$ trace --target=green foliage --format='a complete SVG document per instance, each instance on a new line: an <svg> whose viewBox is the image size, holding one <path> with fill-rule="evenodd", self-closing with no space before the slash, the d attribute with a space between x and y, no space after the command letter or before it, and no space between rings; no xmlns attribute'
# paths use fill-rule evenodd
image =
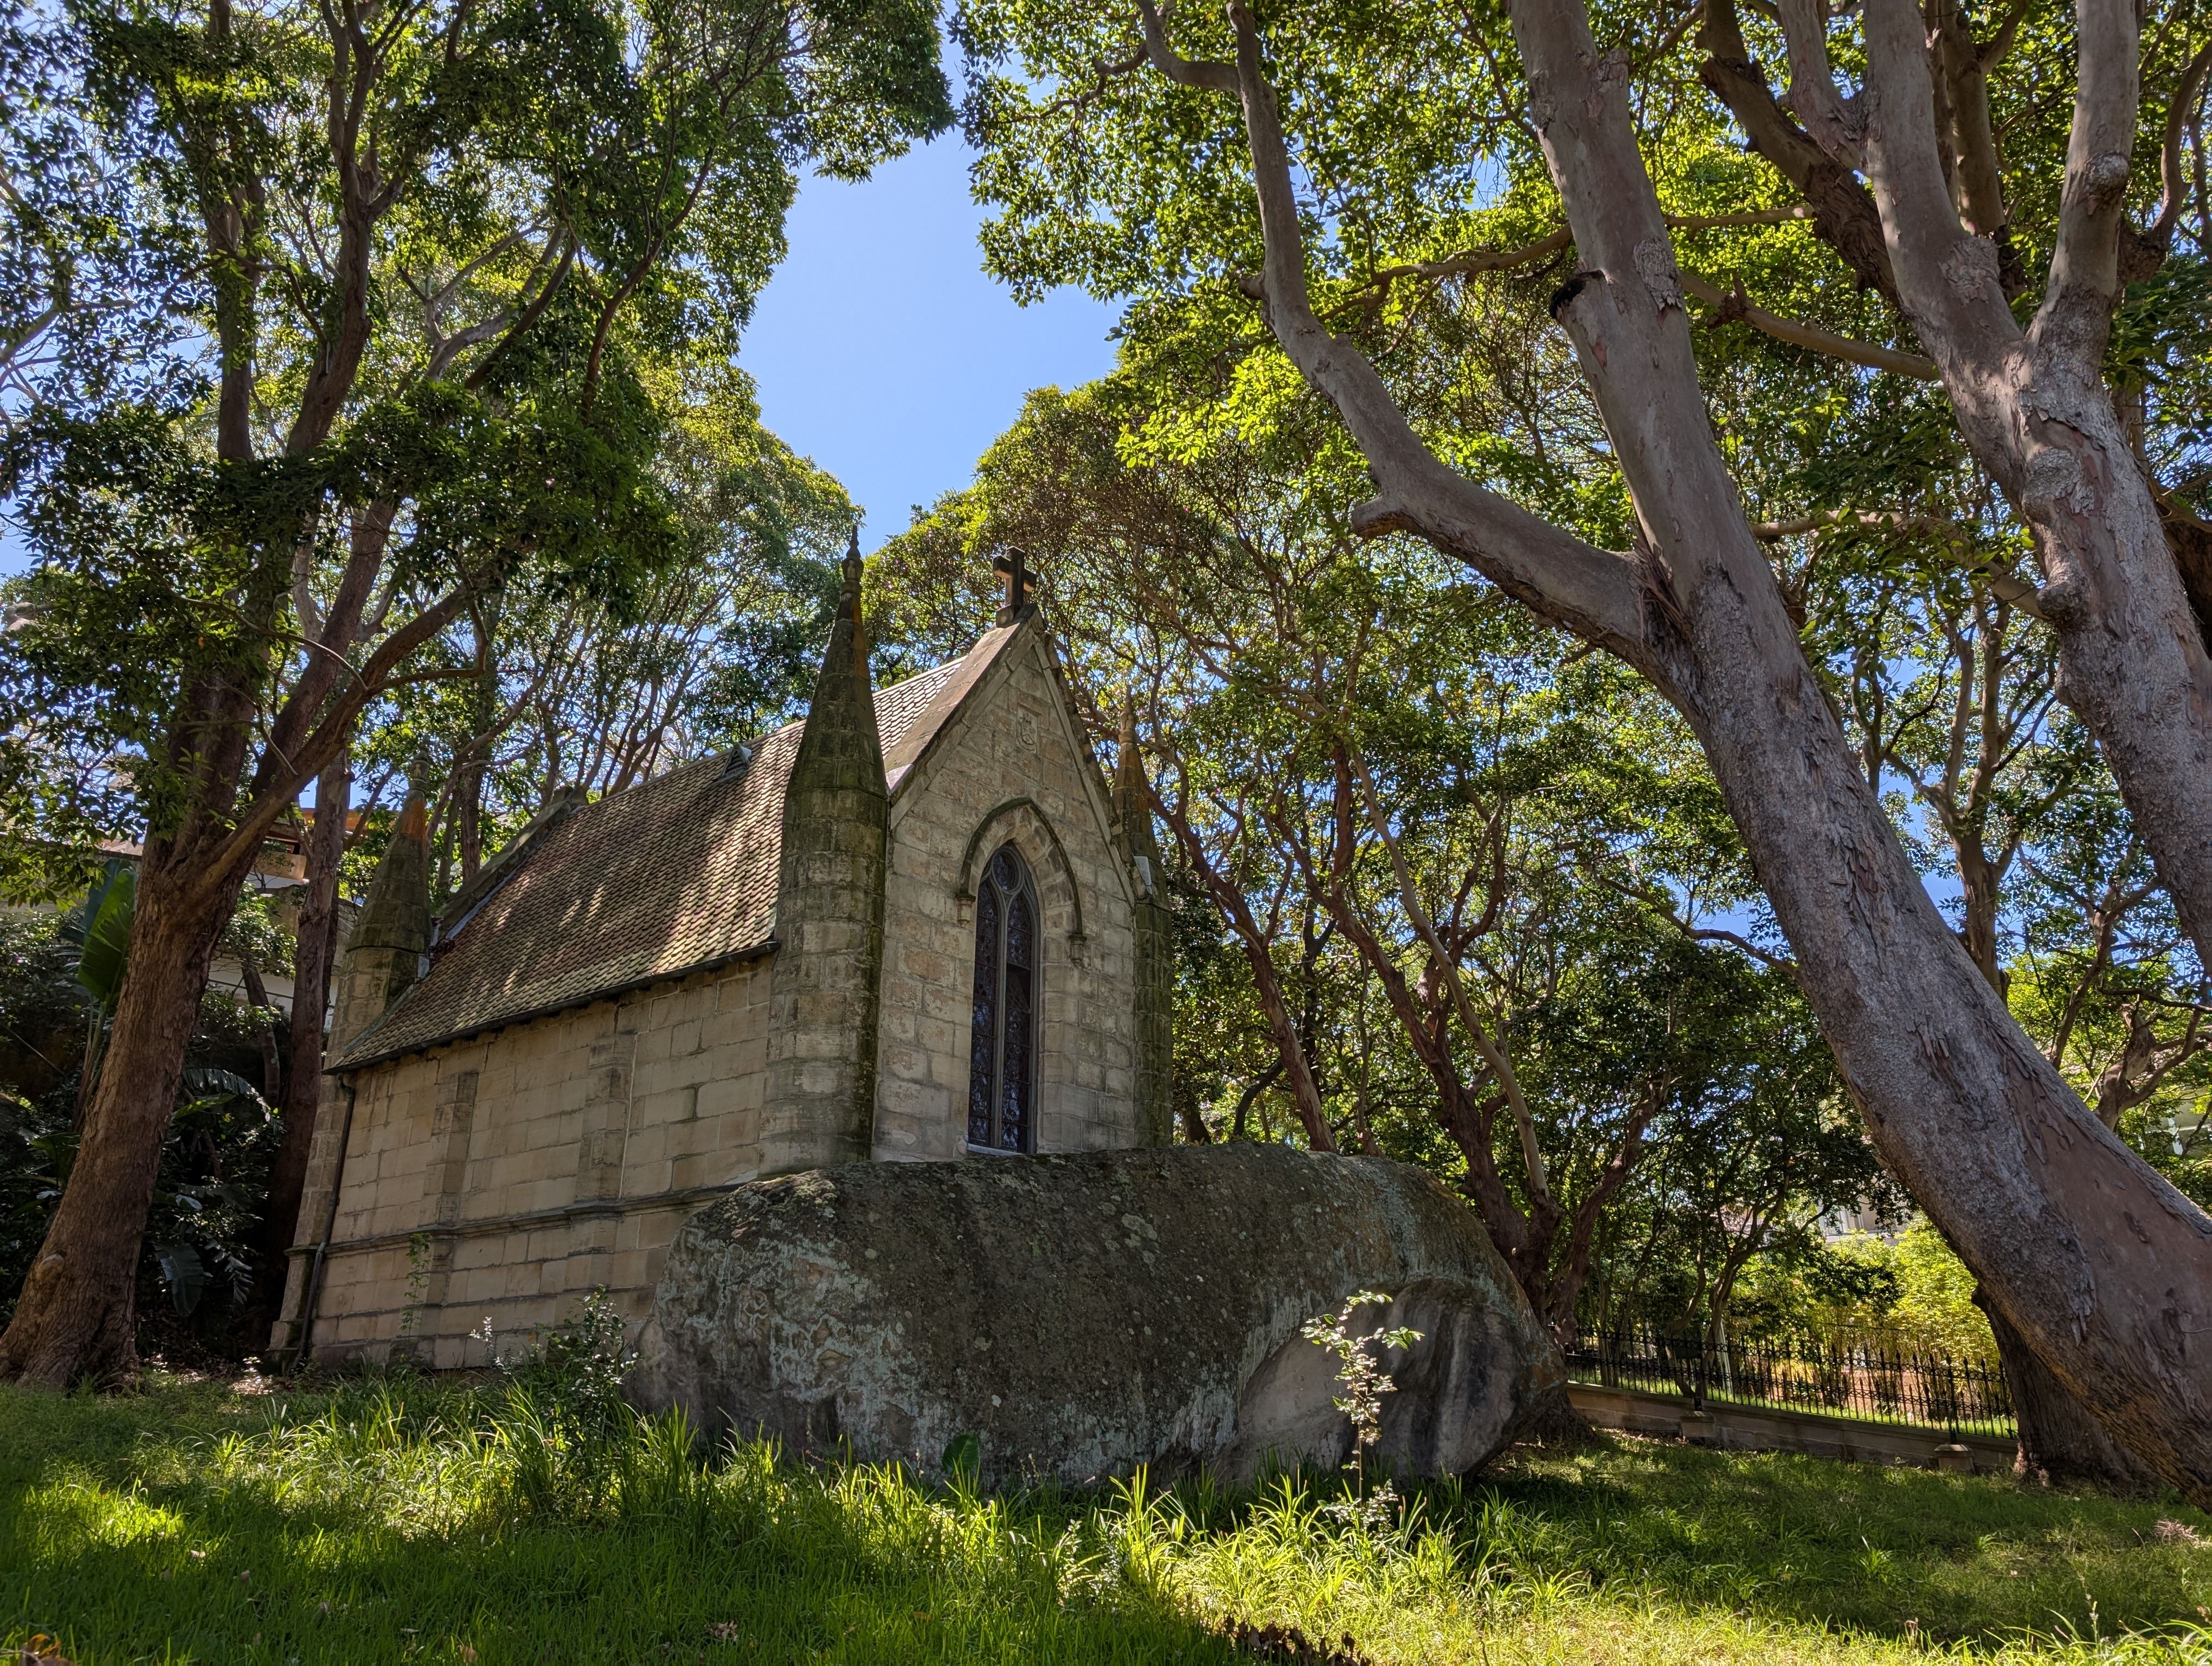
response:
<svg viewBox="0 0 2212 1666"><path fill-rule="evenodd" d="M63 939L78 947L76 980L81 988L100 1007L112 1008L121 988L126 967L131 926L135 912L137 870L135 865L118 860L108 862L101 877L76 911L65 921L59 932Z"/></svg>
<svg viewBox="0 0 2212 1666"><path fill-rule="evenodd" d="M48 1632L83 1666L153 1656L341 1662L416 1657L506 1663L674 1657L754 1662L1231 1662L1229 1626L1295 1626L1314 1639L1346 1635L1375 1663L1702 1660L1753 1666L1860 1666L1927 1657L2124 1666L2201 1657L2209 1523L2186 1505L2071 1495L1995 1480L1617 1441L1568 1458L1516 1453L1480 1487L1425 1486L1382 1532L1329 1514L1335 1486L1294 1477L1243 1495L1199 1482L1168 1491L1139 1479L1092 1497L931 1489L896 1468L796 1464L757 1444L696 1452L680 1420L630 1420L593 1462L611 1483L586 1508L572 1494L538 1505L517 1486L540 1432L503 1387L386 1380L249 1395L157 1377L143 1395L100 1400L0 1391L0 1560L17 1573L0 1608L0 1640Z"/></svg>
<svg viewBox="0 0 2212 1666"><path fill-rule="evenodd" d="M1737 1310L1746 1334L1808 1337L1840 1335L1876 1339L1899 1353L1922 1352L1997 1365L1994 1340L1985 1316L1973 1301L1975 1280L1934 1227L1925 1221L1914 1221L1892 1242L1863 1232L1762 1258L1747 1269Z"/></svg>
<svg viewBox="0 0 2212 1666"><path fill-rule="evenodd" d="M480 854L492 854L562 785L599 794L780 727L803 710L834 606L836 569L858 513L837 482L784 445L761 423L751 381L741 370L690 358L658 369L654 395L671 416L653 465L673 506L675 537L670 558L619 608L588 596L503 590L429 652L442 676L398 689L372 708L356 757L363 796L397 797L402 782L418 771L442 812L433 824L434 890L442 898L462 882L463 804L473 804ZM381 848L383 816L350 856L349 876L364 875Z"/></svg>
<svg viewBox="0 0 2212 1666"><path fill-rule="evenodd" d="M1917 1222L1901 1235L1893 1254L1899 1294L1891 1312L1900 1326L1937 1342L1945 1351L1961 1355L1979 1353L1987 1358L1993 1351L1986 1320L1973 1303L1975 1280L1936 1230L1926 1222Z"/></svg>
<svg viewBox="0 0 2212 1666"><path fill-rule="evenodd" d="M61 917L48 912L0 909L0 1089L18 1096L36 1097L45 1093L71 1072L82 1057L86 1031L86 994L77 979L79 949L60 931Z"/></svg>
<svg viewBox="0 0 2212 1666"><path fill-rule="evenodd" d="M1650 1128L1650 1150L1634 1183L1601 1224L1583 1317L1596 1330L1639 1320L1675 1335L1730 1326L1745 1270L1764 1258L1788 1265L1818 1256L1817 1219L1828 1210L1875 1200L1899 1208L1902 1196L1883 1171L1842 1091L1831 1054L1786 974L1725 951L1665 940L1655 953L1617 968L1612 979L1594 966L1554 1010L1538 1013L1533 1081L1551 1098L1589 1105L1621 1100L1655 1079L1670 1084L1670 1098Z"/></svg>
<svg viewBox="0 0 2212 1666"><path fill-rule="evenodd" d="M635 1353L626 1347L624 1320L603 1288L588 1293L568 1321L529 1337L520 1349L501 1353L488 1320L479 1335L489 1358L513 1395L541 1408L566 1435L584 1449L604 1443L628 1426L629 1414L621 1395L622 1378L635 1362Z"/></svg>
<svg viewBox="0 0 2212 1666"><path fill-rule="evenodd" d="M227 1069L197 1066L187 1069L161 1151L138 1279L140 1316L151 1321L163 1310L191 1326L160 1323L149 1335L149 1346L163 1346L169 1338L189 1338L196 1347L219 1332L245 1298L251 1280L269 1170L279 1137L276 1118L252 1083ZM35 1099L0 1100L0 1288L10 1310L75 1160L79 1135L73 1122L76 1079L72 1073L59 1088ZM218 1007L200 1043L222 1019Z"/></svg>
<svg viewBox="0 0 2212 1666"><path fill-rule="evenodd" d="M1423 1334L1407 1325L1355 1333L1352 1328L1362 1307L1388 1307L1392 1298L1382 1292L1361 1291L1349 1296L1337 1313L1310 1317L1299 1330L1305 1340L1335 1355L1339 1360L1338 1383L1341 1391L1331 1402L1351 1422L1352 1438L1343 1468L1352 1478L1354 1497L1343 1502L1337 1513L1380 1532L1392 1525L1401 1502L1389 1477L1371 1496L1366 1490L1366 1464L1380 1436L1383 1397L1398 1388L1382 1364L1384 1354L1409 1348Z"/></svg>
<svg viewBox="0 0 2212 1666"><path fill-rule="evenodd" d="M1775 945L1724 807L1686 729L1620 666L1586 656L1409 538L1356 539L1347 520L1366 483L1339 435L1294 384L1236 426L1203 427L1166 391L1127 374L1069 393L1044 389L979 463L973 488L942 499L871 564L867 601L882 660L904 670L958 651L988 615L990 558L1017 544L1028 552L1103 739L1124 697L1143 715L1149 771L1163 799L1178 929L1178 1119L1215 1137L1304 1138L1257 976L1261 957L1277 982L1337 1143L1429 1165L1474 1197L1536 1291L1559 1271L1566 1304L1595 1233L1601 1312L1641 1304L1705 1316L1747 1253L1881 1183L1815 1028L1785 972L1750 958ZM1563 1220L1596 1217L1522 1243L1539 1211L1496 1073L1466 1036L1361 801L1354 760L1370 774L1422 906L1452 945L1456 973L1519 1078Z"/></svg>
<svg viewBox="0 0 2212 1666"><path fill-rule="evenodd" d="M0 488L38 560L9 597L21 611L0 658L0 879L21 896L52 891L57 866L104 836L160 833L226 814L239 763L204 770L179 712L212 707L241 731L317 666L306 597L327 608L365 577L381 601L341 652L359 664L380 639L458 587L605 611L611 633L634 620L700 526L665 459L688 416L682 367L727 362L756 294L782 253L782 221L802 166L851 177L951 119L931 8L906 0L798 9L689 0L409 7L356 41L341 15L297 5L217 20L89 3L11 18L0 58L0 133L27 299L31 308L111 247L112 283L77 288L67 328L46 330L44 356L6 358L17 390L0 448ZM167 375L111 375L149 328L164 342ZM112 224L78 253L87 182ZM408 673L436 678L448 639L434 632ZM396 526L389 552L354 535L363 518ZM784 511L767 482L752 521L765 526Z"/></svg>
<svg viewBox="0 0 2212 1666"><path fill-rule="evenodd" d="M0 909L0 1298L9 1304L37 1248L58 1192L58 1178L66 1158L77 1072L87 1044L87 995L76 978L78 948L62 935L58 915Z"/></svg>
<svg viewBox="0 0 2212 1666"><path fill-rule="evenodd" d="M2033 577L2032 543L2005 496L1970 457L1942 386L1863 368L1774 339L1723 307L1694 333L1699 374L1716 436L1753 522L1765 521L1778 579L1868 774L1978 962L2059 1065L2149 1158L2201 1188L2203 1158L2170 1152L2204 1086L2198 1018L2206 976L2175 933L2102 766L2055 704L2052 636L1998 599L1990 575ZM1416 433L1445 463L1562 526L1616 550L1636 538L1625 489L1588 391L1547 305L1575 251L1460 263L1536 246L1564 218L1524 101L1549 95L1525 86L1504 10L1289 5L1256 15L1264 71L1278 93L1313 297L1326 325L1368 355ZM967 0L954 27L978 62L963 118L982 151L978 192L999 210L984 237L992 269L1028 293L1067 284L1124 301L1121 460L1188 465L1237 442L1330 488L1340 514L1366 491L1335 423L1299 410L1307 396L1250 298L1261 254L1240 111L1233 96L1175 82L1147 64L1127 15L1052 0ZM1644 160L1685 271L1843 337L1917 352L1911 323L1823 243L1785 178L1750 146L1700 76L1715 21L1602 3L1589 8L1597 40L1624 67ZM2154 271L2132 285L2115 321L2107 370L2159 491L2203 508L2207 220L2203 183L2174 171L2174 233ZM2034 305L2057 220L2075 57L2071 10L2038 3L1995 15L1957 13L1983 49L2023 319ZM2140 226L2156 217L2162 126L2206 35L2202 9L2168 3L2144 14L2144 90L2129 208ZM963 508L948 501L915 536L978 538L1004 515L988 462ZM1186 10L1161 13L1175 51L1217 62L1233 56L1226 18ZM1736 5L1751 56L1774 73L1789 58L1771 9ZM1858 70L1857 23L1840 11L1826 25L1840 72ZM1750 893L1740 873L1692 895L1733 911ZM2094 803L2107 838L2094 848L2064 824ZM1668 890L1686 876L1656 862L1639 875ZM1279 441L1304 423L1302 453L1289 459ZM1280 734L1259 734L1260 757L1279 754ZM2196 134L2202 108L2173 112ZM1342 599L1316 584L1317 609Z"/></svg>
<svg viewBox="0 0 2212 1666"><path fill-rule="evenodd" d="M254 1085L230 1071L196 1067L186 1070L163 1149L147 1232L147 1256L158 1270L172 1310L179 1319L192 1316L210 1289L222 1292L221 1311L233 1311L246 1295L253 1270L249 1249L258 1235L269 1167L279 1137L276 1116Z"/></svg>
<svg viewBox="0 0 2212 1666"><path fill-rule="evenodd" d="M139 1273L139 1312L156 1321L149 1346L204 1341L229 1320L250 1281L268 1175L280 1134L276 1115L244 1069L258 1069L252 1032L266 1020L221 994L206 996L157 1163L155 1194ZM0 1032L11 1046L0 1058L0 1316L10 1309L76 1158L80 1073L87 1057L88 1024L106 1017L82 980L71 919L57 914L0 914ZM109 901L128 888L128 868L107 879ZM101 914L97 895L74 919Z"/></svg>
<svg viewBox="0 0 2212 1666"><path fill-rule="evenodd" d="M31 1265L59 1194L60 1176L67 1157L70 1130L67 1116L47 1105L0 1087L0 1291L6 1292L5 1310L12 1310L15 1297Z"/></svg>

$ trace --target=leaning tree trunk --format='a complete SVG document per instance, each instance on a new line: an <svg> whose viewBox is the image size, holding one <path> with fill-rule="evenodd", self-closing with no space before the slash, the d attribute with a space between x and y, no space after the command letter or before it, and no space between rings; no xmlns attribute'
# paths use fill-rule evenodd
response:
<svg viewBox="0 0 2212 1666"><path fill-rule="evenodd" d="M1932 903L1844 741L1710 434L1665 227L1629 124L1624 85L1596 52L1579 8L1514 8L1511 20L1530 75L1531 104L1584 265L1558 301L1632 488L1648 549L1639 654L1697 733L1796 955L1802 983L1885 1160L1957 1249L2028 1347L2138 1453L2201 1500L2212 1500L2212 1360L2186 1342L2212 1318L2212 1223L2099 1122L2021 1030Z"/></svg>
<svg viewBox="0 0 2212 1666"><path fill-rule="evenodd" d="M280 1143L271 1170L246 1326L257 1347L264 1345L282 1299L313 1134L322 1097L325 1021L336 946L339 867L344 850L351 782L349 755L342 751L318 779L316 814L306 841L307 872L297 928L295 989L289 1022L289 1066L281 1110Z"/></svg>
<svg viewBox="0 0 2212 1666"><path fill-rule="evenodd" d="M100 1079L87 1112L79 1155L0 1344L0 1380L61 1390L86 1377L111 1382L136 1370L134 1292L142 1244L164 1140L217 939L228 917L230 891L209 891L163 870L150 840L139 886L127 966Z"/></svg>
<svg viewBox="0 0 2212 1666"><path fill-rule="evenodd" d="M2106 1432L2091 1408L2040 1361L1978 1284L1972 1299L1988 1317L2014 1414L2018 1439L2014 1474L2044 1481L2082 1482L2132 1490L2157 1486L2157 1477Z"/></svg>
<svg viewBox="0 0 2212 1666"><path fill-rule="evenodd" d="M2032 1351L2135 1452L2201 1504L2212 1504L2212 1354L2188 1341L2212 1329L2212 1222L2101 1124L2031 1043L1972 963L1918 880L1880 802L1856 766L1711 433L1667 228L1637 145L1622 62L1597 50L1583 7L1565 3L1515 5L1509 15L1529 82L1528 110L1566 210L1580 266L1553 298L1597 401L1638 514L1637 547L1626 556L1601 550L1468 482L1428 450L1364 356L1327 331L1311 309L1291 163L1249 6L1230 0L1236 64L1192 63L1174 54L1156 8L1142 6L1147 56L1170 77L1240 95L1264 235L1265 264L1255 288L1285 354L1335 408L1369 462L1377 496L1352 518L1362 532L1413 531L1490 576L1510 593L1642 672L1676 704L1697 734L1796 958L1802 982L1882 1158L1944 1232Z"/></svg>
<svg viewBox="0 0 2212 1666"><path fill-rule="evenodd" d="M2125 1492L2155 1491L2160 1478L2114 1440L2084 1405L2035 1356L2002 1315L1978 1290L1975 1298L1989 1318L2014 1411L2018 1436L2014 1474L2045 1485L2080 1484Z"/></svg>

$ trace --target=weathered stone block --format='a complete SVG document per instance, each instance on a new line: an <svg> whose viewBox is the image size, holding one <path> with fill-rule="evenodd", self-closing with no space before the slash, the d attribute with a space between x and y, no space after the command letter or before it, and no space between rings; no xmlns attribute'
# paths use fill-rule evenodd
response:
<svg viewBox="0 0 2212 1666"><path fill-rule="evenodd" d="M1427 1474L1470 1471L1501 1449L1524 1414L1564 1382L1560 1359L1470 1210L1425 1173L1400 1164L1241 1144L1013 1161L843 1165L750 1183L689 1219L669 1250L629 1391L645 1408L683 1406L704 1432L766 1432L811 1450L848 1442L860 1456L935 1465L955 1437L979 1434L987 1479L1088 1481L1150 1463L1170 1470L1204 1464L1242 1479L1275 1462L1339 1462L1349 1447L1349 1424L1332 1405L1334 1361L1298 1334L1303 1322L1370 1288L1397 1298L1370 1324L1409 1322L1425 1334L1394 1366L1403 1389L1387 1401L1382 1456L1401 1471Z"/></svg>

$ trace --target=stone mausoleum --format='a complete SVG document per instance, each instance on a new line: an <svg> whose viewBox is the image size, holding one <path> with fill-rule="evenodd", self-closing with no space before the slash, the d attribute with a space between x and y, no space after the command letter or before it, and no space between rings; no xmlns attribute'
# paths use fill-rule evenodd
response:
<svg viewBox="0 0 2212 1666"><path fill-rule="evenodd" d="M567 1318L585 1293L603 1286L634 1322L647 1317L669 1244L688 1215L747 1181L848 1161L988 1161L1170 1143L1170 953L1142 767L1126 726L1115 781L1100 772L1018 559L995 625L963 657L878 692L872 689L855 552L848 557L834 631L805 720L593 802L559 797L433 920L421 805L404 812L342 961L331 1056L336 1087L319 1120L276 1348L336 1361L405 1348L439 1368L484 1363L483 1324L503 1340Z"/></svg>

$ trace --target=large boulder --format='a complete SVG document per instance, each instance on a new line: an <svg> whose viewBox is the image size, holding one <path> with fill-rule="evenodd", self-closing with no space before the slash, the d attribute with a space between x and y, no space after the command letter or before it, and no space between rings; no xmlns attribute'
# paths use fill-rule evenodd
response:
<svg viewBox="0 0 2212 1666"><path fill-rule="evenodd" d="M684 1407L698 1427L934 1468L960 1436L977 1435L985 1480L1085 1482L1149 1464L1171 1471L1205 1464L1231 1480L1247 1480L1272 1463L1339 1464L1349 1451L1350 1423L1334 1407L1336 1359L1300 1335L1301 1325L1370 1289L1394 1298L1364 1310L1355 1329L1410 1324L1423 1338L1391 1362L1401 1391L1387 1397L1380 1455L1402 1474L1462 1474L1483 1463L1563 1381L1561 1361L1472 1211L1428 1175L1401 1164L1240 1145L927 1164L855 1163L749 1183L692 1217L672 1243L629 1389L643 1408Z"/></svg>

